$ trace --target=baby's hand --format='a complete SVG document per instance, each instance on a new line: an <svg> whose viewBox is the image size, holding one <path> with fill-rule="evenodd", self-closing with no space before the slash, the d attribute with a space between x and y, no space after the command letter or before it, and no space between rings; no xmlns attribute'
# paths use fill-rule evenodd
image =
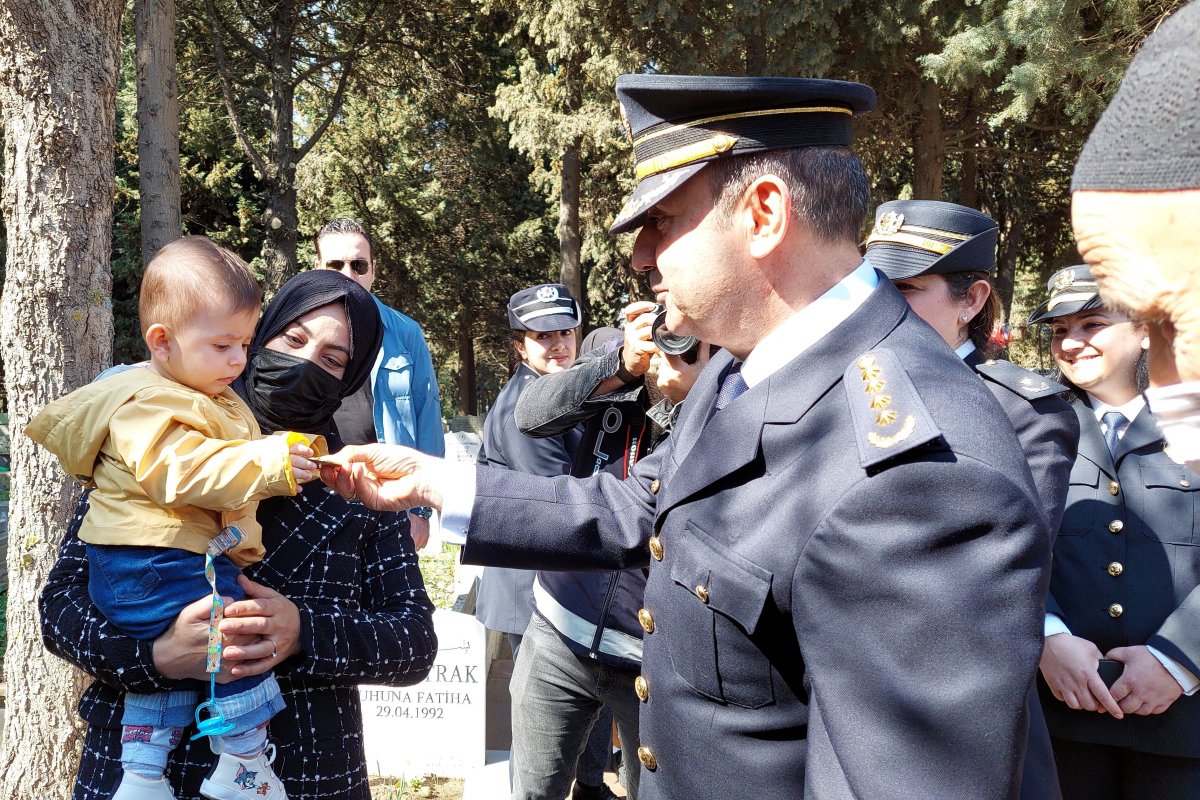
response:
<svg viewBox="0 0 1200 800"><path fill-rule="evenodd" d="M293 475L298 484L305 483L318 476L318 465L308 459L314 455L313 450L304 444L296 443L289 448L289 454Z"/></svg>

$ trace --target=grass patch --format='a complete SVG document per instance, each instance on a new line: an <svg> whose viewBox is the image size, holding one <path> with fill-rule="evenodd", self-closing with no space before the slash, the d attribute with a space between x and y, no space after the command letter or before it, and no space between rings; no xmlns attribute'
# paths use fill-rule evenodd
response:
<svg viewBox="0 0 1200 800"><path fill-rule="evenodd" d="M454 571L460 548L443 542L440 552L421 552L419 562L420 568L427 592L437 608L453 609L456 598L454 591Z"/></svg>

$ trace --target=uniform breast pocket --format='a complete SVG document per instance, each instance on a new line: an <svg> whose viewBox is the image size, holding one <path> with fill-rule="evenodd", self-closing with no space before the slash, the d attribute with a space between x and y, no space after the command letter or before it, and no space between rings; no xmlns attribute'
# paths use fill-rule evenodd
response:
<svg viewBox="0 0 1200 800"><path fill-rule="evenodd" d="M758 628L770 593L771 573L721 546L693 523L689 521L685 539L674 548L671 571L670 599L666 610L670 623L663 626L673 667L683 680L700 694L738 706L755 708L774 703L771 664L757 642Z"/></svg>
<svg viewBox="0 0 1200 800"><path fill-rule="evenodd" d="M1140 499L1142 530L1147 537L1156 541L1173 544L1198 544L1195 533L1197 526L1197 491L1200 480L1196 475L1180 465L1143 465L1141 472L1145 489Z"/></svg>
<svg viewBox="0 0 1200 800"><path fill-rule="evenodd" d="M1098 523L1103 514L1105 504L1099 500L1098 487L1102 476L1099 466L1080 456L1074 464L1070 475L1064 513L1058 536L1062 537L1081 536L1087 535Z"/></svg>
<svg viewBox="0 0 1200 800"><path fill-rule="evenodd" d="M394 398L410 398L412 388L413 362L407 353L401 353L388 358L379 366L383 384Z"/></svg>

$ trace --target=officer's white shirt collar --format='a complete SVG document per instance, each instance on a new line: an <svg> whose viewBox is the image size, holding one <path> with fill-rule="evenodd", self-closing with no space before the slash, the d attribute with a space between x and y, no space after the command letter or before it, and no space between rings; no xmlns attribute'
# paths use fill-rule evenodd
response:
<svg viewBox="0 0 1200 800"><path fill-rule="evenodd" d="M743 363L741 373L748 387L752 387L766 379L814 345L861 306L878 285L878 275L865 257L857 268L815 300L795 313L763 338L752 350Z"/></svg>
<svg viewBox="0 0 1200 800"><path fill-rule="evenodd" d="M959 358L964 360L977 349L974 343L969 338L961 345L955 349L955 353Z"/></svg>
<svg viewBox="0 0 1200 800"><path fill-rule="evenodd" d="M1104 414L1114 411L1120 412L1125 418L1127 422L1118 433L1118 438L1122 439L1129 428L1129 423L1133 421L1145 406L1145 401L1142 395L1138 394L1131 400L1120 406L1111 406L1102 402L1097 398L1089 394L1089 401L1098 423L1103 427L1103 418Z"/></svg>

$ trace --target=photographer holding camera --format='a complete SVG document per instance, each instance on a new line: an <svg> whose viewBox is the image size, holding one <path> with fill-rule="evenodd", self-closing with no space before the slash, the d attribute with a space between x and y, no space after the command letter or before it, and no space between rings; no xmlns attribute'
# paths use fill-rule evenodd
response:
<svg viewBox="0 0 1200 800"><path fill-rule="evenodd" d="M606 706L612 710L620 734L624 763L635 765L624 777L630 798L637 798L638 710L644 686L638 686L643 632L636 619L646 586L644 569L618 571L538 572L533 589L535 614L525 633L523 648L528 655L513 667L513 730L523 737L522 747L514 747L514 786L521 788L520 796L565 796L575 764L595 720ZM583 422L584 429L570 474L581 478L607 471L624 480L639 459L650 452L667 435L675 411L708 359L710 348L670 339L659 325L666 349L690 351L665 356L653 338L658 309L649 302L635 302L624 308L625 329L599 328L585 338L579 358L569 370L540 377L521 392L514 417L523 434L535 437L554 436ZM593 797L577 784L571 798Z"/></svg>

